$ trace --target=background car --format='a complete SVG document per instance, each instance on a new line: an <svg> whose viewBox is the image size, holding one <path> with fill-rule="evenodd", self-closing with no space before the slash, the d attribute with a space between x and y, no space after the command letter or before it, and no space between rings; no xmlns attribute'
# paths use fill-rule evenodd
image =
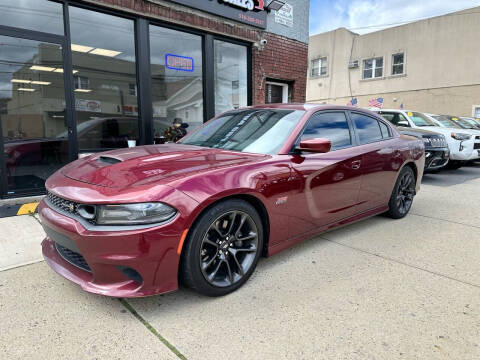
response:
<svg viewBox="0 0 480 360"><path fill-rule="evenodd" d="M118 297L134 297L158 294L177 289L179 277L183 283L203 294L211 296L225 295L242 286L252 274L261 255L272 255L318 233L384 212L393 218L402 218L408 213L421 182L425 160L424 141L400 134L382 118L369 111L347 107L285 104L258 106L224 113L195 130L176 144L152 145L95 154L71 163L51 176L46 183L48 195L39 205L39 215L47 236L42 245L45 261L61 275L79 284L87 291Z"/></svg>
<svg viewBox="0 0 480 360"><path fill-rule="evenodd" d="M436 171L442 169L448 164L450 156L450 152L444 135L418 128L413 128L398 126L397 129L402 134L416 137L422 140L425 146L425 171Z"/></svg>
<svg viewBox="0 0 480 360"><path fill-rule="evenodd" d="M377 109L376 112L394 125L412 128L418 128L428 130L445 136L450 152L450 159L447 165L451 169L458 169L468 161L478 157L478 153L474 149L474 142L472 134L453 123L454 129L450 129L443 127L434 119L426 114L419 112L406 110L388 109L383 110Z"/></svg>
<svg viewBox="0 0 480 360"><path fill-rule="evenodd" d="M471 125L477 127L475 128L480 129L480 119L469 117L461 117L459 118L467 122Z"/></svg>
<svg viewBox="0 0 480 360"><path fill-rule="evenodd" d="M445 115L425 114L428 116L440 126L451 129L455 129L459 128L463 131L471 135L471 137L473 140L473 149L472 154L468 160L476 160L480 158L480 131L475 129L467 123L463 121L461 121L456 117Z"/></svg>

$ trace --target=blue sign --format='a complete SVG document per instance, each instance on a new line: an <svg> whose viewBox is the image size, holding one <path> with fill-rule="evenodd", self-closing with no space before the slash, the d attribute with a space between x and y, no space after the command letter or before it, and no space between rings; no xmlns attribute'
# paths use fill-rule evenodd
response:
<svg viewBox="0 0 480 360"><path fill-rule="evenodd" d="M166 53L168 54L165 54L165 64L166 68L174 70L181 71L193 72L194 70L194 59L190 57L183 56L171 54Z"/></svg>

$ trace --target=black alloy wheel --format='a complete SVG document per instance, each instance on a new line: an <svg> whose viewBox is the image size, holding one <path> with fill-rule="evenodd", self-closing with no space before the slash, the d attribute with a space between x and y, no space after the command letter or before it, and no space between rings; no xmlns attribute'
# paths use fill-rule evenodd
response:
<svg viewBox="0 0 480 360"><path fill-rule="evenodd" d="M263 230L261 221L254 207L245 201L235 199L222 202L211 208L201 215L188 235L181 261L181 278L185 284L203 294L210 296L219 296L227 294L237 289L245 283L253 272L261 254L263 246Z"/></svg>
<svg viewBox="0 0 480 360"><path fill-rule="evenodd" d="M389 201L389 209L387 213L391 218L397 219L402 218L408 214L413 203L413 199L415 195L415 188L416 182L415 175L412 169L408 165L401 170Z"/></svg>

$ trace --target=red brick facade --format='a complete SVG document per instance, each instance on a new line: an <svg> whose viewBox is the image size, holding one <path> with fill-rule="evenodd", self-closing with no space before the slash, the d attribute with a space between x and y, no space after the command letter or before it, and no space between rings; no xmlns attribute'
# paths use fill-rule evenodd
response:
<svg viewBox="0 0 480 360"><path fill-rule="evenodd" d="M308 55L308 45L304 43L260 30L212 15L202 15L197 11L184 11L143 0L85 0L85 2L103 5L113 8L177 24L252 42L256 42L263 38L268 41L266 46L262 49L253 48L253 57L252 61L253 71L253 104L261 104L265 103L265 82L267 78L271 79L288 81L292 86L292 94L291 101L296 102L305 102L306 96L307 63Z"/></svg>

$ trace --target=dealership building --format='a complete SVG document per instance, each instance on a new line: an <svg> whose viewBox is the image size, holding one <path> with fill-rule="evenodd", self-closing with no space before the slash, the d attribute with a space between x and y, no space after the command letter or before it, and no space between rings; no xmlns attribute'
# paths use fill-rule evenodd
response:
<svg viewBox="0 0 480 360"><path fill-rule="evenodd" d="M133 145L151 144L168 140L174 123L189 131L221 112L254 104L285 102L304 102L306 97L309 0L81 0L1 0L0 6L0 151L5 154L0 159L0 198L14 198L43 194L45 179L60 167L86 154Z"/></svg>
<svg viewBox="0 0 480 360"><path fill-rule="evenodd" d="M343 28L311 36L309 47L309 75L307 85L307 101L314 103L326 102L345 105L353 99L360 107L369 107L369 102L382 97L385 108L408 109L437 114L446 114L454 116L471 116L480 117L480 63L478 49L472 45L478 43L480 31L480 7L464 10L360 35Z"/></svg>

